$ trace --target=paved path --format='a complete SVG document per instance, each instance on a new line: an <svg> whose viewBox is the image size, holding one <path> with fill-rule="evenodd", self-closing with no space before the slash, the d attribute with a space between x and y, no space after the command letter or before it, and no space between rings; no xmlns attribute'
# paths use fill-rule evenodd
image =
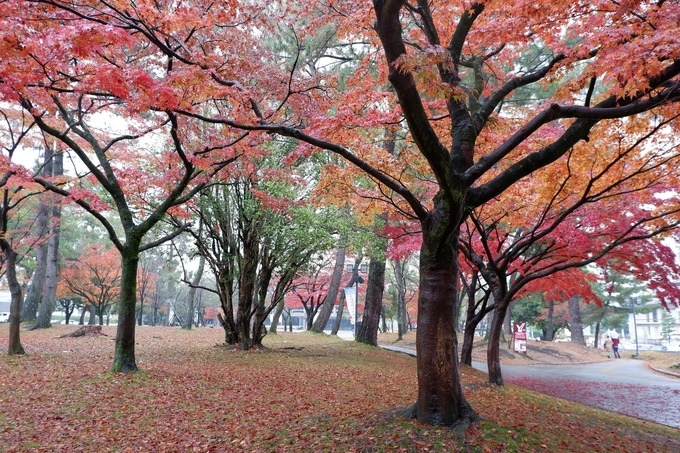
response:
<svg viewBox="0 0 680 453"><path fill-rule="evenodd" d="M547 365L502 365L502 373L506 382L520 385L547 394L578 402L584 404L670 426L680 428L680 379L650 371L643 361L630 359L613 360L589 364ZM382 346L386 349L415 356L415 350L396 346ZM473 367L487 372L486 363L473 362Z"/></svg>

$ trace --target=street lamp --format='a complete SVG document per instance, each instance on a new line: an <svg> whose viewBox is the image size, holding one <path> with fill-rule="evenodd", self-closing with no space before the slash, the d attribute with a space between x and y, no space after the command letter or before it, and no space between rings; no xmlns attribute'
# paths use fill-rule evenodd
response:
<svg viewBox="0 0 680 453"><path fill-rule="evenodd" d="M632 305L632 309L634 328L635 335L636 353L636 357L640 356L639 355L639 351L638 336L637 328L636 315L635 307L637 299L632 297L631 301Z"/></svg>
<svg viewBox="0 0 680 453"><path fill-rule="evenodd" d="M358 312L358 308L359 286L359 280L357 279L355 283L355 297L354 304L355 302L354 319L354 338L356 341L357 335L357 328Z"/></svg>

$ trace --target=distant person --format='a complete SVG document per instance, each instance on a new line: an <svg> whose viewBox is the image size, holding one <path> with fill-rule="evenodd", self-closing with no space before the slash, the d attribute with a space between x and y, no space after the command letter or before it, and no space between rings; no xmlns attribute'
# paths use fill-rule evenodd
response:
<svg viewBox="0 0 680 453"><path fill-rule="evenodd" d="M607 352L607 357L611 359L611 355L613 347L612 344L613 346L612 340L611 340L609 335L606 335L605 337L604 344L604 348Z"/></svg>
<svg viewBox="0 0 680 453"><path fill-rule="evenodd" d="M617 337L612 337L611 342L612 340L612 348L614 355L615 358L621 358L619 352L619 347L620 339Z"/></svg>

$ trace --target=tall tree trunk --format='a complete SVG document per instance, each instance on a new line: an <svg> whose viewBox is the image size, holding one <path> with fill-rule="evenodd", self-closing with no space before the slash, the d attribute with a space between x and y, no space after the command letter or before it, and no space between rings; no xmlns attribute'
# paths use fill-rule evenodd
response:
<svg viewBox="0 0 680 453"><path fill-rule="evenodd" d="M88 325L95 325L96 323L96 308L94 304L90 304L88 307Z"/></svg>
<svg viewBox="0 0 680 453"><path fill-rule="evenodd" d="M199 258L199 265L193 278L190 287L188 291L187 304L188 320L183 327L183 329L190 330L192 329L193 320L194 316L196 294L197 292L197 287L199 284L203 274L205 265L205 258L202 254Z"/></svg>
<svg viewBox="0 0 680 453"><path fill-rule="evenodd" d="M479 286L479 272L477 270L473 271L471 282L466 289L467 295L467 305L465 327L463 333L463 343L461 349L461 363L472 367L472 355L474 344L474 340L478 325L485 317L489 311L487 307L490 294L489 290L485 294L479 304L476 300L477 289Z"/></svg>
<svg viewBox="0 0 680 453"><path fill-rule="evenodd" d="M365 303L361 327L357 333L356 341L362 343L377 346L377 335L381 311L385 277L385 257L381 259L372 258L369 264L369 271Z"/></svg>
<svg viewBox="0 0 680 453"><path fill-rule="evenodd" d="M16 261L17 255L7 240L1 240L1 246L5 255L6 267L5 274L10 291L11 297L9 319L9 332L8 355L17 355L26 354L20 340L20 317L22 298L22 289L17 277L16 270Z"/></svg>
<svg viewBox="0 0 680 453"><path fill-rule="evenodd" d="M406 259L397 259L393 262L394 264L397 299L397 314L398 336L397 340L402 340L407 330L406 303L406 284L405 273Z"/></svg>
<svg viewBox="0 0 680 453"><path fill-rule="evenodd" d="M580 307L580 298L577 296L570 297L568 302L569 314L569 325L571 333L571 339L572 343L578 344L586 347L586 341L583 332L583 326Z"/></svg>
<svg viewBox="0 0 680 453"><path fill-rule="evenodd" d="M487 346L487 355L488 379L490 383L503 386L504 382L502 375L500 360L500 347L502 340L503 323L508 305L507 303L499 303L494 310L492 318Z"/></svg>
<svg viewBox="0 0 680 453"><path fill-rule="evenodd" d="M236 329L237 336L240 349L245 350L249 349L252 345L251 332L251 324L252 312L255 295L257 272L257 268L259 261L259 238L257 232L257 228L251 228L245 227L241 230L243 249L243 254L240 261L239 271L240 271Z"/></svg>
<svg viewBox="0 0 680 453"><path fill-rule="evenodd" d="M60 229L61 209L61 202L54 200L50 203L51 207L49 211L51 214L48 244L47 251L47 261L45 273L45 280L40 309L36 322L32 328L47 328L51 326L51 318L55 307L57 283L59 270L58 262L59 254ZM53 158L54 162L52 172L53 175L57 177L63 175L63 153L59 152L54 154Z"/></svg>
<svg viewBox="0 0 680 453"><path fill-rule="evenodd" d="M45 280L45 276L47 264L47 257L48 241L46 240L36 248L36 267L33 273L30 284L26 292L26 295L21 314L21 318L22 322L35 322L37 318L37 313L40 301L42 297ZM48 238L48 208L41 198L39 211L36 220L36 233L40 238Z"/></svg>
<svg viewBox="0 0 680 453"><path fill-rule="evenodd" d="M380 332L381 330L384 334L388 331L388 327L386 317L386 312L384 304L381 307L380 317L381 323ZM393 329L390 330L393 331Z"/></svg>
<svg viewBox="0 0 680 453"><path fill-rule="evenodd" d="M417 339L418 399L414 407L417 420L422 423L450 425L472 421L478 418L463 394L457 354L458 346L455 332L458 268L457 231L450 232L452 217L443 212L432 215L437 217L423 223L423 243L421 247L419 305Z"/></svg>
<svg viewBox="0 0 680 453"><path fill-rule="evenodd" d="M133 238L128 240L126 248L121 251L121 257L122 267L120 292L118 304L118 324L115 345L114 358L111 371L126 373L137 371L135 352L136 302L137 286L137 273L139 261L139 253L140 239Z"/></svg>
<svg viewBox="0 0 680 453"><path fill-rule="evenodd" d="M339 245L336 251L336 256L334 268L328 291L318 314L311 328L311 332L322 333L324 330L332 313L335 302L337 299L342 277L344 270L346 252L345 239L341 236Z"/></svg>
<svg viewBox="0 0 680 453"><path fill-rule="evenodd" d="M283 312L285 302L282 298L277 304L274 313L270 327L269 332L276 334L277 332L279 321ZM284 325L284 332L285 330L285 323Z"/></svg>
<svg viewBox="0 0 680 453"><path fill-rule="evenodd" d="M545 337L545 341L553 341L555 336L554 321L554 301L552 300L547 301L548 307L546 320Z"/></svg>
<svg viewBox="0 0 680 453"><path fill-rule="evenodd" d="M340 296L338 302L338 307L334 324L330 335L337 335L341 325L345 302L345 294L344 290L340 292Z"/></svg>
<svg viewBox="0 0 680 453"><path fill-rule="evenodd" d="M503 327L501 336L501 340L503 343L507 343L506 335L511 338L513 333L512 324L512 302L508 305L503 321Z"/></svg>

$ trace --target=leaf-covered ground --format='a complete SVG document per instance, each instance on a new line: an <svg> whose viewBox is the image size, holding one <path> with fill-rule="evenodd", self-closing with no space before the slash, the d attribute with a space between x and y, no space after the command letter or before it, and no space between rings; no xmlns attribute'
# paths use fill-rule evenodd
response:
<svg viewBox="0 0 680 453"><path fill-rule="evenodd" d="M463 374L467 397L485 420L470 427L462 439L451 429L427 426L402 418L396 409L415 401L416 370L414 358L320 335L298 334L267 336L265 351L241 352L218 346L223 341L221 329L202 329L187 331L171 328L138 327L137 360L142 371L133 375L109 374L115 328L104 327L105 337L55 338L76 329L72 326L57 326L46 331L22 332L22 342L28 353L25 357L7 356L7 324L0 325L0 451L133 451L137 452L214 451L278 452L283 451L391 452L396 451L621 451L680 452L680 431L555 399L512 386L490 387L480 372L465 368Z"/></svg>

